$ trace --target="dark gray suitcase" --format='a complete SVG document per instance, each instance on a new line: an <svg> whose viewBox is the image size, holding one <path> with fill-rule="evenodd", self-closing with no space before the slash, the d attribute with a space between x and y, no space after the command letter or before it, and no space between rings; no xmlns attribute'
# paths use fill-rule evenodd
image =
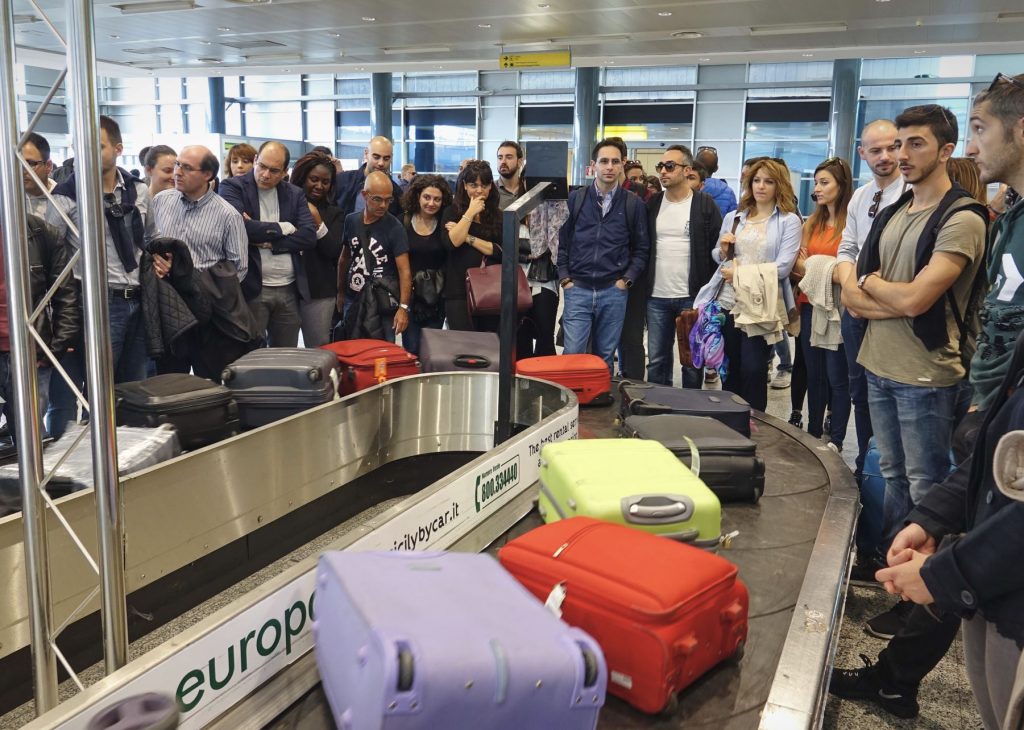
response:
<svg viewBox="0 0 1024 730"><path fill-rule="evenodd" d="M499 340L496 334L488 332L442 330L425 327L422 331L419 356L422 372L479 371L497 372L499 364Z"/></svg>
<svg viewBox="0 0 1024 730"><path fill-rule="evenodd" d="M221 378L231 390L238 405L239 417L243 429L255 428L330 401L336 397L339 381L337 356L333 352L314 348L261 348L248 353L225 368Z"/></svg>
<svg viewBox="0 0 1024 730"><path fill-rule="evenodd" d="M229 388L206 379L183 373L166 373L139 381L122 383L115 386L117 401L116 409L118 425L154 428L166 423L175 426L183 450L193 450L236 435L239 431L238 409Z"/></svg>
<svg viewBox="0 0 1024 730"><path fill-rule="evenodd" d="M751 407L743 398L727 391L685 389L634 381L623 381L620 385L621 400L620 405L622 420L631 415L651 415L672 414L709 417L719 421L748 438L751 434L750 423Z"/></svg>
<svg viewBox="0 0 1024 730"><path fill-rule="evenodd" d="M698 454L699 478L723 501L758 501L763 493L765 481L765 463L756 453L756 443L713 418L666 414L650 416L630 416L625 419L622 431L628 436L657 441L673 452L688 467L694 468L690 444L692 440Z"/></svg>

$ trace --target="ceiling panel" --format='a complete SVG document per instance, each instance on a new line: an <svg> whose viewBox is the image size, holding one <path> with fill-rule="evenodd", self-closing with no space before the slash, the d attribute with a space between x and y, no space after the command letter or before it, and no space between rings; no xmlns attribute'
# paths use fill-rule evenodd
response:
<svg viewBox="0 0 1024 730"><path fill-rule="evenodd" d="M103 73L172 75L285 71L278 58L286 57L288 70L333 71L372 70L493 69L502 50L520 51L570 48L575 64L618 64L722 62L816 58L907 55L914 50L937 53L1024 52L1024 23L997 19L998 13L1019 11L1019 0L848 0L839 3L816 0L699 0L653 3L634 0L553 0L549 2L477 0L273 0L269 4L251 5L230 0L170 0L183 9L124 15L119 8L153 0L96 0L94 6L97 47ZM16 25L20 61L58 66L61 48L41 20ZM39 5L61 31L66 33L65 0L39 0ZM24 21L39 15L27 0L14 0L14 12ZM670 37L677 31L698 31L702 37L687 40Z"/></svg>

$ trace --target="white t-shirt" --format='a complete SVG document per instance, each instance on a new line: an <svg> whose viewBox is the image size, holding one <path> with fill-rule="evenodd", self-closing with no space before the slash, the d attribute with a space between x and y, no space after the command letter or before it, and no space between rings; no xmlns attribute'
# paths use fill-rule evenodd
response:
<svg viewBox="0 0 1024 730"><path fill-rule="evenodd" d="M874 205L874 199L880 188L874 179L854 191L847 209L847 219L837 254L837 260L855 264L860 251L867 238L873 222L873 217L869 214L874 206L876 214L896 201L910 186L905 184L902 176L899 176L882 191L878 206Z"/></svg>
<svg viewBox="0 0 1024 730"><path fill-rule="evenodd" d="M660 298L679 298L691 296L688 285L691 247L690 232L690 219L693 194L681 201L673 202L663 196L656 222L657 248L652 296Z"/></svg>
<svg viewBox="0 0 1024 730"><path fill-rule="evenodd" d="M290 253L274 254L270 249L260 248L262 281L264 286L287 286L295 281L294 264ZM280 215L277 188L273 188L269 190L258 189L261 222L280 222Z"/></svg>

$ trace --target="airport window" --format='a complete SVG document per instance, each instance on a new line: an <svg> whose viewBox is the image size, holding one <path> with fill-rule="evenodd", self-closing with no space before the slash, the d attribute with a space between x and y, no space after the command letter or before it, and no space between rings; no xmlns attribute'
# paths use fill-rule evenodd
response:
<svg viewBox="0 0 1024 730"><path fill-rule="evenodd" d="M336 138L335 121L335 103L329 99L323 101L311 101L306 103L306 133L307 141L313 145L323 145L333 150Z"/></svg>
<svg viewBox="0 0 1024 730"><path fill-rule="evenodd" d="M664 141L689 143L692 136L693 104L605 104L603 112L603 120L602 137L619 136L628 142L639 141Z"/></svg>
<svg viewBox="0 0 1024 730"><path fill-rule="evenodd" d="M446 106L463 106L476 105L476 96L457 96L457 92L473 91L477 90L477 73L456 74L404 74L403 90L407 92L439 92L438 96L432 97L413 97L404 99L407 108L416 108Z"/></svg>
<svg viewBox="0 0 1024 730"><path fill-rule="evenodd" d="M524 141L572 141L573 135L573 108L568 106L521 106L519 112L519 140Z"/></svg>
<svg viewBox="0 0 1024 730"><path fill-rule="evenodd" d="M520 89L524 91L537 91L563 89L574 89L576 75L574 70L558 70L554 71L523 71L520 75ZM523 94L520 98L521 105L570 103L574 103L574 93L547 93Z"/></svg>
<svg viewBox="0 0 1024 730"><path fill-rule="evenodd" d="M975 56L941 56L940 57L908 58L866 59L862 63L861 78L874 80L881 79L942 78L968 77L974 74Z"/></svg>
<svg viewBox="0 0 1024 730"><path fill-rule="evenodd" d="M457 172L462 159L476 157L476 113L475 109L414 109L406 111L406 138L410 160L420 172Z"/></svg>
<svg viewBox="0 0 1024 730"><path fill-rule="evenodd" d="M300 101L271 101L269 102L250 102L245 105L246 134L253 137L261 137L286 140L300 140L302 136L301 109Z"/></svg>
<svg viewBox="0 0 1024 730"><path fill-rule="evenodd" d="M246 97L268 101L275 100L294 99L302 95L301 77L297 75L283 76L265 76L245 75L245 93Z"/></svg>
<svg viewBox="0 0 1024 730"><path fill-rule="evenodd" d="M608 87L632 87L635 91L623 92L608 92L603 95L606 102L622 101L633 102L645 100L674 100L695 98L694 90L668 89L645 91L644 87L658 86L691 85L697 83L697 66L692 66L666 67L606 68L604 74L604 85Z"/></svg>
<svg viewBox="0 0 1024 730"><path fill-rule="evenodd" d="M311 96L332 96L335 92L335 82L333 74L309 74L305 76L305 94Z"/></svg>

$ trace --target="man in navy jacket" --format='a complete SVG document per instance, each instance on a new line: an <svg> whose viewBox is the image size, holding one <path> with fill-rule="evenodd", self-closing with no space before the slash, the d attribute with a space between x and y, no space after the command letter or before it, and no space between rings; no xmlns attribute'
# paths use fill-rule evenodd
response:
<svg viewBox="0 0 1024 730"><path fill-rule="evenodd" d="M270 347L296 347L301 323L298 301L309 299L310 295L301 251L314 248L316 241L316 228L302 189L284 180L290 159L287 147L271 140L260 147L253 170L243 176L229 178L221 182L218 193L243 215L249 243L249 270L241 286L260 331L267 332Z"/></svg>
<svg viewBox="0 0 1024 730"><path fill-rule="evenodd" d="M357 169L338 173L335 183L336 202L344 217L365 208L365 198L361 195L367 177L371 172L379 171L390 177L390 170L393 157L393 143L384 136L377 136L370 140L368 147L364 150L365 164ZM404 190L392 179L393 193L388 212L400 219L402 218L401 198Z"/></svg>
<svg viewBox="0 0 1024 730"><path fill-rule="evenodd" d="M575 191L568 197L569 217L560 230L557 264L559 279L565 298L563 314L564 353L585 353L592 334L594 353L603 358L612 372L612 357L622 332L629 287L640 279L646 268L650 248L647 227L647 213L642 201L618 185L626 152L624 143L605 139L595 145L592 156L597 175L594 184Z"/></svg>

